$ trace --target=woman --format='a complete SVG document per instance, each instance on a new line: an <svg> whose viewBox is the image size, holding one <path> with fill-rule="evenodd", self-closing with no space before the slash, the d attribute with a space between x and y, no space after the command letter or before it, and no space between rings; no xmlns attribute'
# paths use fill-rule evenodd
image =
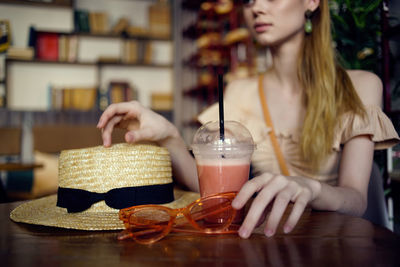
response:
<svg viewBox="0 0 400 267"><path fill-rule="evenodd" d="M273 64L263 76L234 81L227 86L225 96L225 107L226 119L234 119L243 123L251 132L258 148L253 157L252 164L258 175L243 186L232 204L235 209L241 209L257 191L257 194L238 233L243 238L248 238L258 223L263 220L268 206L272 205L264 231L266 236L273 236L289 202L294 203L292 211L283 225L284 232L288 233L294 228L306 206L319 210L336 211L361 217L366 208L368 183L372 164L374 148L386 148L398 142L399 138L390 121L380 110L382 84L378 77L365 71L346 71L336 64L331 42L328 0L244 0L244 15L246 23L257 42L270 48ZM162 117L143 107L136 102L111 105L101 116L98 127L103 129L104 146L110 146L112 128L121 127L128 130L125 138L128 143L143 140L152 140L168 148L171 154L175 178L193 190L198 190L195 164L176 128ZM271 128L264 124L262 101L268 106L275 133L289 171L289 175L283 175L279 168L268 134ZM219 118L217 107L213 106L198 117L202 123Z"/></svg>

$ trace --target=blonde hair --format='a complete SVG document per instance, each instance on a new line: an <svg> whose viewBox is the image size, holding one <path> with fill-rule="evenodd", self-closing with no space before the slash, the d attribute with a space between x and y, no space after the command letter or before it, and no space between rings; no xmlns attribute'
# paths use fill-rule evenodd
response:
<svg viewBox="0 0 400 267"><path fill-rule="evenodd" d="M321 0L319 7L313 14L312 19L313 29L311 34L305 36L304 42L298 58L298 77L305 91L304 96L306 108L306 113L301 135L300 146L300 150L303 158L309 162L315 172L328 154L332 151L332 147L335 129L340 116L344 113L350 111L363 116L365 115L365 110L361 101L345 69L340 66L335 57L335 52L332 46L332 42L329 11L328 0Z"/></svg>

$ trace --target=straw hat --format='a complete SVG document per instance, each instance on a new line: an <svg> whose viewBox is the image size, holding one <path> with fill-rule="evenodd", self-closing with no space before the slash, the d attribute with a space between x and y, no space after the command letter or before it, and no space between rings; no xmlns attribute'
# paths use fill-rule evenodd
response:
<svg viewBox="0 0 400 267"><path fill-rule="evenodd" d="M173 188L170 157L167 149L150 144L128 144L117 144L107 149L101 146L82 149L66 150L61 152L59 159L59 187L57 195L53 195L21 204L11 212L10 217L13 221L18 222L64 228L84 230L115 230L124 229L124 225L119 219L118 212L121 208L144 204L160 204L173 208L183 207L200 197L198 193L188 192Z"/></svg>

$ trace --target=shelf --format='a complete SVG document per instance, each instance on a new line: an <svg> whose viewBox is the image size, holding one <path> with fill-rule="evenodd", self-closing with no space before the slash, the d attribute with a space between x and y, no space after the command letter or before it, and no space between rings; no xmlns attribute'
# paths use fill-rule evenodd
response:
<svg viewBox="0 0 400 267"><path fill-rule="evenodd" d="M149 35L129 35L121 34L105 33L101 33L79 32L74 32L58 31L41 29L39 30L35 30L36 34L51 34L66 35L70 36L87 37L100 38L121 39L135 39L139 40L158 41L170 41L173 39L170 37L153 36Z"/></svg>
<svg viewBox="0 0 400 267"><path fill-rule="evenodd" d="M22 5L26 5L42 7L48 7L67 8L73 8L73 5L72 0L54 0L51 2L40 1L36 0L37 1L29 0L0 0L0 4L5 4Z"/></svg>
<svg viewBox="0 0 400 267"><path fill-rule="evenodd" d="M6 64L11 63L21 63L44 64L66 64L75 65L90 66L94 66L97 64L94 62L77 62L59 61L48 60L36 59L31 59L33 60L26 59L22 59L6 58Z"/></svg>
<svg viewBox="0 0 400 267"><path fill-rule="evenodd" d="M155 68L171 68L174 66L171 64L155 64L137 63L132 63L114 62L96 62L95 64L102 66L111 66L132 67L136 67Z"/></svg>
<svg viewBox="0 0 400 267"><path fill-rule="evenodd" d="M172 64L156 64L134 63L112 62L100 62L102 61L94 62L80 62L58 61L48 60L36 59L30 60L22 59L18 59L6 58L6 64L11 63L26 63L31 64L29 63L36 64L56 64L63 65L61 64L71 65L92 66L115 66L130 67L128 66L135 67L157 68L172 68Z"/></svg>

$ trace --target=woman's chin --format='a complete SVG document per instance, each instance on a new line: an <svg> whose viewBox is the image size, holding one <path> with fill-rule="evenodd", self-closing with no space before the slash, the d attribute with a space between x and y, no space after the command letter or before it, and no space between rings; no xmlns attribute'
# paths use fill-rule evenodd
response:
<svg viewBox="0 0 400 267"><path fill-rule="evenodd" d="M277 40L273 40L270 38L263 36L259 36L255 38L257 39L256 40L259 45L264 46L275 46L277 44Z"/></svg>

